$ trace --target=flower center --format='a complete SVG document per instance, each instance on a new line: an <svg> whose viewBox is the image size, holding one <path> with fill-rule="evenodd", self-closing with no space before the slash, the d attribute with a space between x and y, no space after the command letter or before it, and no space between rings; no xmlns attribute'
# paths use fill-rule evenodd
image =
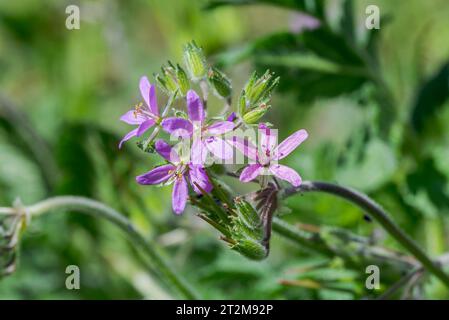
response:
<svg viewBox="0 0 449 320"><path fill-rule="evenodd" d="M269 149L268 148L265 152L265 155L269 158L271 155L271 153Z"/></svg>
<svg viewBox="0 0 449 320"><path fill-rule="evenodd" d="M139 114L142 114L143 112L142 108L143 104L144 103L140 102L134 106L134 110L135 109L133 113L134 117L137 118Z"/></svg>

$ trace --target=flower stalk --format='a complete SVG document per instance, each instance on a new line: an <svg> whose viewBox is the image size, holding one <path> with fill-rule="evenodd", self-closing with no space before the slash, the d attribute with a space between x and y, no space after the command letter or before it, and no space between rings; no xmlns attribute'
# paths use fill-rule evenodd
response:
<svg viewBox="0 0 449 320"><path fill-rule="evenodd" d="M170 266L156 249L135 227L130 220L125 217L124 215L100 202L88 198L75 196L59 196L44 200L33 205L22 208L30 217L37 217L48 212L56 210L71 210L90 215L97 218L105 219L114 224L126 233L130 241L135 245L140 247L151 259L167 282L181 294L185 299L197 299L198 296L182 277ZM6 215L11 215L15 208L0 208L0 213Z"/></svg>
<svg viewBox="0 0 449 320"><path fill-rule="evenodd" d="M443 271L438 263L431 260L419 245L414 241L394 222L383 208L373 200L366 195L352 189L334 184L322 182L305 181L298 187L293 187L289 188L284 191L284 197L288 197L298 193L311 192L321 192L328 193L346 200L360 207L375 220L396 240L418 260L426 270L434 275L444 283L449 289L449 276Z"/></svg>

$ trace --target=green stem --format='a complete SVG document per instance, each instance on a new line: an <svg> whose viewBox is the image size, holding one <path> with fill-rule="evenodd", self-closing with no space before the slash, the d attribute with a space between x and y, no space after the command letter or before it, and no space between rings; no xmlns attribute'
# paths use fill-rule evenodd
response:
<svg viewBox="0 0 449 320"><path fill-rule="evenodd" d="M314 241L313 237L285 222L278 218L274 217L272 223L272 229L276 232L284 237L293 241L299 244L304 247L320 253L326 256L331 257L335 256L333 250L323 243L317 243L317 241Z"/></svg>
<svg viewBox="0 0 449 320"><path fill-rule="evenodd" d="M342 259L348 268L358 271L362 270L366 265L375 264L387 271L384 274L385 280L390 279L394 279L413 268L418 267L418 263L414 258L402 254L396 251L383 247L371 245L367 238L360 237L345 231L334 228L320 228L313 226L317 231L309 231L301 229L286 222L274 216L272 223L272 230L282 237L288 239L304 248L318 253L332 259L338 257Z"/></svg>
<svg viewBox="0 0 449 320"><path fill-rule="evenodd" d="M447 274L443 272L438 263L431 260L421 248L405 233L400 228L389 216L383 209L382 207L369 197L355 190L337 185L323 182L317 182L305 181L299 187L293 188L289 188L284 191L284 198L295 194L299 192L325 192L344 199L355 204L364 210L373 218L394 238L416 258L422 265L426 269L437 277L449 288L449 278Z"/></svg>
<svg viewBox="0 0 449 320"><path fill-rule="evenodd" d="M171 267L144 236L136 230L135 226L126 217L115 210L97 201L82 197L74 196L61 196L50 198L25 208L25 212L32 217L36 217L49 211L58 209L78 211L92 216L105 219L113 223L125 232L133 244L141 247L147 255L151 258L153 263L158 267L169 283L175 287L186 299L197 299L197 296L181 276Z"/></svg>

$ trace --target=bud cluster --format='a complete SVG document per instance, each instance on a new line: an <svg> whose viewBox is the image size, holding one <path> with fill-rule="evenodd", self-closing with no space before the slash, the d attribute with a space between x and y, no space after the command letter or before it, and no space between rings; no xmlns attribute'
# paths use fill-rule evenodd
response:
<svg viewBox="0 0 449 320"><path fill-rule="evenodd" d="M155 74L154 76L157 83L161 89L169 95L173 94L177 91L181 96L185 96L190 87L189 81L187 75L184 71L179 64L174 65L169 61L167 66L162 66L160 74Z"/></svg>
<svg viewBox="0 0 449 320"><path fill-rule="evenodd" d="M269 104L272 93L278 84L280 77L274 77L274 74L267 70L263 75L259 77L256 72L253 73L242 91L239 100L239 112L245 122L249 124L254 124L268 111L271 106Z"/></svg>
<svg viewBox="0 0 449 320"><path fill-rule="evenodd" d="M185 45L184 50L184 61L190 76L191 80L196 82L205 78L207 74L208 69L206 59L202 49L193 41Z"/></svg>
<svg viewBox="0 0 449 320"><path fill-rule="evenodd" d="M170 61L165 65L161 67L161 72L153 75L160 89L170 96L177 95L177 97L185 97L188 91L192 86L190 80L194 83L203 82L210 87L210 88L218 98L226 99L230 99L232 92L232 86L228 77L216 67L210 66L208 64L202 48L193 41L184 46L183 58L185 67L187 72L182 68L180 64L174 64Z"/></svg>
<svg viewBox="0 0 449 320"><path fill-rule="evenodd" d="M269 251L267 245L264 241L265 237L265 232L264 225L258 212L251 204L242 197L237 197L232 199L231 193L223 184L219 184L213 179L210 180L214 183L214 187L211 193L203 193L201 198L191 198L191 202L202 211L198 216L207 222L216 229L222 233L221 239L227 243L231 249L236 251L248 258L254 260L261 260L267 257Z"/></svg>
<svg viewBox="0 0 449 320"><path fill-rule="evenodd" d="M265 232L263 228L263 224L259 215L252 205L241 197L237 197L234 201L236 208L237 215L233 217L233 238L236 242L236 244L231 246L232 249L253 260L260 260L265 258L268 254L268 249L263 243L264 236Z"/></svg>

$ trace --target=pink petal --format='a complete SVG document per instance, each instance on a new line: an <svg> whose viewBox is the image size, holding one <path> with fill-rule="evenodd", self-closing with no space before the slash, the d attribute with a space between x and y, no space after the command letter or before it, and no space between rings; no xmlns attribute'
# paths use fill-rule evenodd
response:
<svg viewBox="0 0 449 320"><path fill-rule="evenodd" d="M208 150L218 158L221 159L229 159L233 157L233 149L227 142L220 138L216 137L208 137L204 142L204 143Z"/></svg>
<svg viewBox="0 0 449 320"><path fill-rule="evenodd" d="M252 160L257 161L257 148L252 142L247 139L249 138L243 138L235 136L230 139L226 140L228 141L241 152L247 157L251 159Z"/></svg>
<svg viewBox="0 0 449 320"><path fill-rule="evenodd" d="M224 134L231 131L235 128L235 124L233 122L227 121L221 121L217 122L208 127L208 133L212 135L219 135Z"/></svg>
<svg viewBox="0 0 449 320"><path fill-rule="evenodd" d="M150 90L150 106L149 104L150 109L154 115L159 116L159 111L157 101L156 89L155 85L151 85Z"/></svg>
<svg viewBox="0 0 449 320"><path fill-rule="evenodd" d="M189 119L193 122L197 121L202 123L204 121L205 115L203 104L201 99L194 90L189 90L186 95L187 101L187 107Z"/></svg>
<svg viewBox="0 0 449 320"><path fill-rule="evenodd" d="M211 191L213 187L204 168L204 166L200 165L196 165L190 164L189 167L189 175L191 183L193 188L196 193L201 194L202 192L197 188L196 184L198 184L205 192L209 192Z"/></svg>
<svg viewBox="0 0 449 320"><path fill-rule="evenodd" d="M155 124L155 121L151 119L149 119L141 123L139 127L138 126L137 136L141 136L144 133Z"/></svg>
<svg viewBox="0 0 449 320"><path fill-rule="evenodd" d="M308 135L307 131L303 129L301 129L288 137L280 144L278 146L275 151L275 155L274 159L279 160L277 159L282 159L284 158L300 145L303 141L307 139Z"/></svg>
<svg viewBox="0 0 449 320"><path fill-rule="evenodd" d="M139 86L142 97L153 114L158 116L159 114L159 110L158 110L156 93L154 85L151 85L147 77L143 76L144 77L141 77Z"/></svg>
<svg viewBox="0 0 449 320"><path fill-rule="evenodd" d="M262 122L259 126L259 145L260 147L258 152L260 163L268 163L273 155L273 152L277 144L277 130L273 130L264 124Z"/></svg>
<svg viewBox="0 0 449 320"><path fill-rule="evenodd" d="M263 166L262 166L258 164L253 164L246 167L245 167L240 176L240 181L244 182L248 182L254 180L257 176L261 174L263 170Z"/></svg>
<svg viewBox="0 0 449 320"><path fill-rule="evenodd" d="M300 33L307 30L313 30L319 28L321 24L320 20L317 19L312 16L299 12L295 12L290 20L290 29L292 33Z"/></svg>
<svg viewBox="0 0 449 320"><path fill-rule="evenodd" d="M156 151L164 158L168 161L174 163L178 163L180 160L178 155L176 151L167 143L164 140L160 139L156 141L155 146Z"/></svg>
<svg viewBox="0 0 449 320"><path fill-rule="evenodd" d="M228 116L227 121L233 122L237 117L236 113L234 112L233 112Z"/></svg>
<svg viewBox="0 0 449 320"><path fill-rule="evenodd" d="M302 184L302 180L300 176L296 171L289 167L282 165L276 164L272 164L269 168L272 173L277 177L290 183L295 187L297 187Z"/></svg>
<svg viewBox="0 0 449 320"><path fill-rule="evenodd" d="M142 175L136 177L136 181L140 184L145 185L153 185L161 183L167 181L172 175L176 167L170 164L166 164L168 165L164 165L157 167L150 171Z"/></svg>
<svg viewBox="0 0 449 320"><path fill-rule="evenodd" d="M126 134L124 138L120 141L119 146L119 148L120 150L124 142L128 141L128 140L137 135L138 129L135 129L131 131Z"/></svg>
<svg viewBox="0 0 449 320"><path fill-rule="evenodd" d="M208 151L204 144L200 138L196 138L198 139L194 139L192 144L191 151L191 163L195 165L201 165L205 163L207 157Z"/></svg>
<svg viewBox="0 0 449 320"><path fill-rule="evenodd" d="M171 117L163 120L161 124L163 130L172 135L176 137L187 137L191 136L193 131L193 127L191 122L185 119L173 117Z"/></svg>
<svg viewBox="0 0 449 320"><path fill-rule="evenodd" d="M184 211L186 204L188 196L188 188L186 180L185 180L184 176L181 176L175 180L173 188L172 197L172 206L173 210L176 214L180 214Z"/></svg>
<svg viewBox="0 0 449 320"><path fill-rule="evenodd" d="M133 109L127 112L120 117L120 120L126 123L133 125L139 125L146 120L147 120L147 117L140 113L138 113Z"/></svg>

